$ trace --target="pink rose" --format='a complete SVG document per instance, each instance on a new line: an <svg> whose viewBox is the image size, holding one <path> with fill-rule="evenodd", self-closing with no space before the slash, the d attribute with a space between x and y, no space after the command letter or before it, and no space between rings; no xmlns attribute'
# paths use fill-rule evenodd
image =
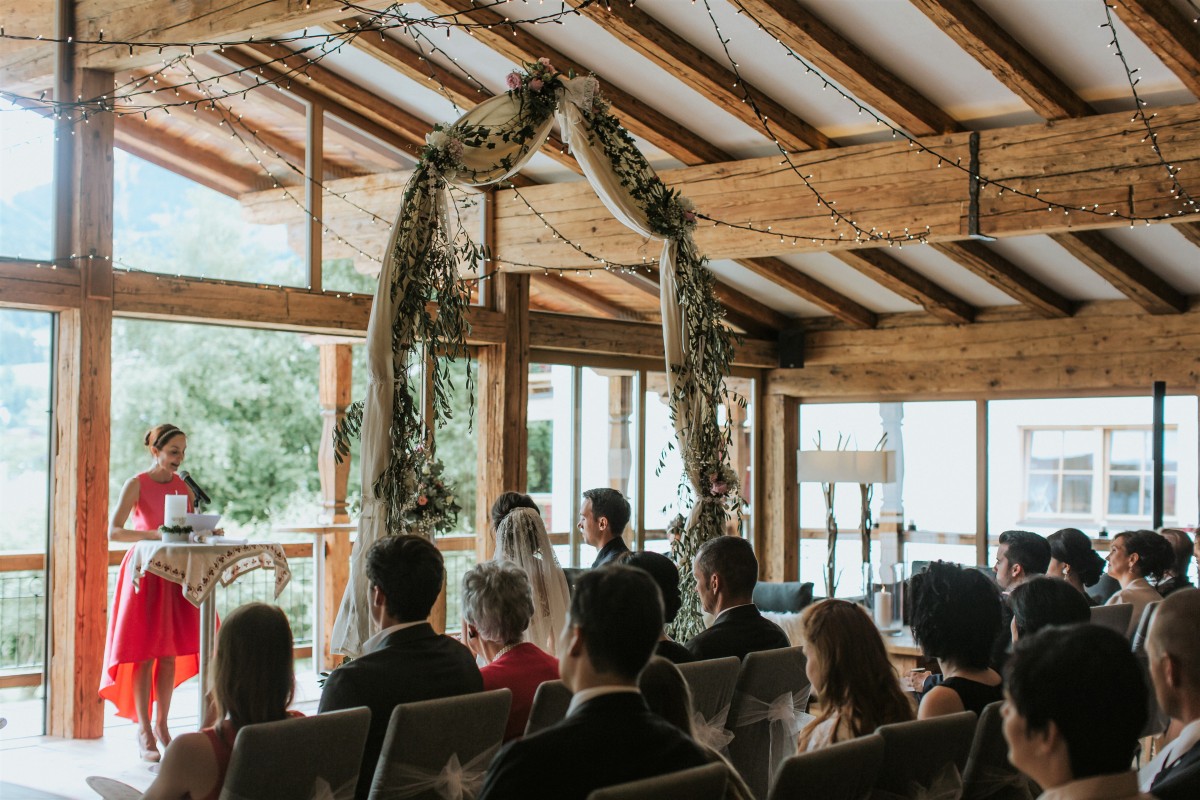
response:
<svg viewBox="0 0 1200 800"><path fill-rule="evenodd" d="M728 490L728 485L726 481L714 481L711 486L710 493L714 496L721 496L726 494Z"/></svg>
<svg viewBox="0 0 1200 800"><path fill-rule="evenodd" d="M539 91L543 88L544 84L542 80L537 78L533 78L529 84L529 88L533 91Z"/></svg>
<svg viewBox="0 0 1200 800"><path fill-rule="evenodd" d="M519 89L521 85L521 79L520 74L514 71L509 73L506 77L506 84L509 90L514 90Z"/></svg>
<svg viewBox="0 0 1200 800"><path fill-rule="evenodd" d="M425 495L421 495L418 499L417 504L420 506L424 506L428 504L428 499Z"/></svg>
<svg viewBox="0 0 1200 800"><path fill-rule="evenodd" d="M689 223L694 223L697 218L695 213L691 211L684 211L683 216L684 220Z"/></svg>

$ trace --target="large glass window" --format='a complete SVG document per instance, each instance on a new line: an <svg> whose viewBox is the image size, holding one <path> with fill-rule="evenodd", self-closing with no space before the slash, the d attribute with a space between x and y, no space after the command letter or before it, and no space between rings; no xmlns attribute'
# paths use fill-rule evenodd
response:
<svg viewBox="0 0 1200 800"><path fill-rule="evenodd" d="M30 260L47 260L52 257L53 183L54 124L52 120L34 112L20 108L0 98L0 256L18 257Z"/></svg>

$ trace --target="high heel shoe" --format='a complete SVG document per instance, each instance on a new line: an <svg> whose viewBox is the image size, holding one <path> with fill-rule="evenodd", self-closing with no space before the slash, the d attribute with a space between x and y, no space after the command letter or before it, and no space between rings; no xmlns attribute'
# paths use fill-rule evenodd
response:
<svg viewBox="0 0 1200 800"><path fill-rule="evenodd" d="M161 758L153 733L139 730L137 734L139 756L142 761L153 763L159 762Z"/></svg>
<svg viewBox="0 0 1200 800"><path fill-rule="evenodd" d="M154 725L153 733L164 749L169 746L173 738L170 733L166 722L162 721Z"/></svg>

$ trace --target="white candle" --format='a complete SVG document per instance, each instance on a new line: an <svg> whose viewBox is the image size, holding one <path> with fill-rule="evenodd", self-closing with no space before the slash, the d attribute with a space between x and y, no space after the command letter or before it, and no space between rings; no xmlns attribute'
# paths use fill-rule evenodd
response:
<svg viewBox="0 0 1200 800"><path fill-rule="evenodd" d="M877 626L881 628L891 627L893 619L893 594L885 590L874 592L874 620Z"/></svg>
<svg viewBox="0 0 1200 800"><path fill-rule="evenodd" d="M186 524L187 504L187 495L165 495L164 522L164 526L180 526Z"/></svg>

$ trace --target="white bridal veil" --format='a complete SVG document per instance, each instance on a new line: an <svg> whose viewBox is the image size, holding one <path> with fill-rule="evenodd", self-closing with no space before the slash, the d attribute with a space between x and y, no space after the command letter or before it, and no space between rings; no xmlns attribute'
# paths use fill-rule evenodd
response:
<svg viewBox="0 0 1200 800"><path fill-rule="evenodd" d="M551 655L555 655L557 638L565 623L570 601L566 577L554 554L542 518L538 512L529 508L516 508L505 516L496 530L496 543L495 560L512 562L524 569L528 576L532 589L534 613L524 639L533 643Z"/></svg>

